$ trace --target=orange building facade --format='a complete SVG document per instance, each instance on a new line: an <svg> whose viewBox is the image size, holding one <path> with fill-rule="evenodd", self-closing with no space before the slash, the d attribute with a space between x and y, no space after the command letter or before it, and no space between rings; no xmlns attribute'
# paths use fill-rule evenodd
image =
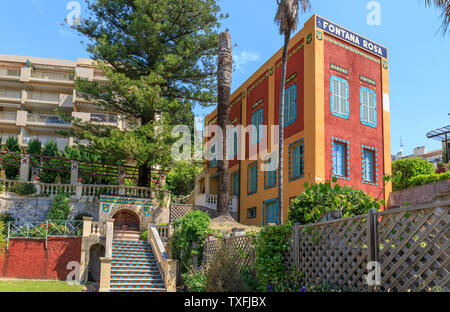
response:
<svg viewBox="0 0 450 312"><path fill-rule="evenodd" d="M278 211L277 192L278 188L277 173L261 170L272 157L276 160L277 147L273 149L270 128L267 134L268 149L258 148L258 153L250 153L250 145L255 143L251 133L239 133L239 145L245 156L238 160L237 155L229 161L231 204L241 224L264 225L270 223L278 223L278 219L286 221L291 200L303 192L305 183L321 183L336 177L339 184L351 186L360 189L374 197L387 200L391 189L389 184L383 190L383 174L391 174L390 120L389 103L389 74L387 49L315 14L290 41L286 78L284 141L284 180L283 211ZM232 125L278 125L282 68L281 63L281 49L231 95L230 121ZM217 192L217 170L214 162L207 161L204 170L196 179L195 204L214 205ZM217 109L205 117L205 126L217 124ZM214 141L210 136L205 141Z"/></svg>

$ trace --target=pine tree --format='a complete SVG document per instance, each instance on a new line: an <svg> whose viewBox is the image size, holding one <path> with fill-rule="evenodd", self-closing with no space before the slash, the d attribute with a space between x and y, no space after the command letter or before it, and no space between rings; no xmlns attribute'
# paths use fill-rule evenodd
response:
<svg viewBox="0 0 450 312"><path fill-rule="evenodd" d="M171 165L170 146L174 140L170 136L171 127L175 125L193 125L192 106L197 104L207 106L216 102L217 95L215 81L218 37L217 30L220 21L223 17L215 0L87 0L89 16L73 27L88 40L87 47L96 63L105 73L108 83L101 83L89 81L78 78L76 82L77 91L102 109L120 114L129 119L139 119L141 124L135 124L126 131L105 127L87 122L75 121L73 135L79 139L89 139L93 150L108 153L113 160L135 158L140 168L138 186L148 186L151 168L157 166L163 169Z"/></svg>

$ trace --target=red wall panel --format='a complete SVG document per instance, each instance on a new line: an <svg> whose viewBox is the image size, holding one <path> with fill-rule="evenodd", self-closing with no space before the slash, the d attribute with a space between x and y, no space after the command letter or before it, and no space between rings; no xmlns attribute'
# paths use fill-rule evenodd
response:
<svg viewBox="0 0 450 312"><path fill-rule="evenodd" d="M12 278L29 279L65 280L70 271L66 268L68 263L72 261L80 262L81 254L81 238L48 238L48 249L45 249L45 239L11 239L9 245L9 251L0 256L0 277Z"/></svg>
<svg viewBox="0 0 450 312"><path fill-rule="evenodd" d="M325 162L326 178L331 180L332 168L332 161L331 138L335 137L349 141L350 149L350 181L347 181L339 179L339 184L344 184L353 186L377 198L382 190L383 186L382 177L384 171L383 154L383 115L381 86L382 82L381 75L381 64L325 40L324 62L325 70L325 149L326 153ZM349 109L350 115L348 120L335 116L331 112L331 97L330 80L332 75L340 77L347 80L349 84ZM361 145L366 145L378 149L378 186L366 184L362 183L362 172ZM361 124L360 107L360 87L366 87L375 91L377 99L377 124L376 128ZM330 69L332 63L333 64L348 70L348 75L342 74ZM377 86L373 86L360 81L360 74L375 81ZM384 193L379 197L384 199Z"/></svg>
<svg viewBox="0 0 450 312"><path fill-rule="evenodd" d="M295 121L284 128L284 139L288 138L293 135L304 130L304 47L301 47L304 41L302 40L294 47L289 52L290 55L296 48L298 50L288 58L286 75L286 79L295 74L296 78L284 85L286 90L294 84L297 84L297 116ZM277 65L281 63L281 59L276 62L275 77L275 109L274 124L279 125L279 113L282 67Z"/></svg>

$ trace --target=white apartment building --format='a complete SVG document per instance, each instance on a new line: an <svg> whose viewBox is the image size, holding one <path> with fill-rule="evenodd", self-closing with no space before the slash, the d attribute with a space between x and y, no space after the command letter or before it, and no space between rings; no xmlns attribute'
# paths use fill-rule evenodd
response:
<svg viewBox="0 0 450 312"><path fill-rule="evenodd" d="M92 60L79 58L75 61L24 56L4 55L0 54L0 135L3 144L9 136L17 137L20 145L25 148L31 139L37 138L44 144L52 139L56 142L60 150L73 143L73 138L65 138L55 133L55 131L70 128L71 124L63 121L53 110L57 109L86 121L98 122L117 127L121 129L125 127L125 120L114 114L102 110L83 99L76 93L74 81L75 77L83 77L93 81L106 81L104 73L93 65Z"/></svg>

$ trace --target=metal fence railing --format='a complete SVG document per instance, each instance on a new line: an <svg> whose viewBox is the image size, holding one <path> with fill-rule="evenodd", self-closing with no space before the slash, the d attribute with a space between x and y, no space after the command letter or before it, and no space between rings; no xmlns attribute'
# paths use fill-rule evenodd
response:
<svg viewBox="0 0 450 312"><path fill-rule="evenodd" d="M7 223L7 251L8 249L10 239L45 239L45 248L47 248L48 238L51 237L82 237L83 232L82 229L83 221L60 221L48 220L43 222L28 222L16 221Z"/></svg>

